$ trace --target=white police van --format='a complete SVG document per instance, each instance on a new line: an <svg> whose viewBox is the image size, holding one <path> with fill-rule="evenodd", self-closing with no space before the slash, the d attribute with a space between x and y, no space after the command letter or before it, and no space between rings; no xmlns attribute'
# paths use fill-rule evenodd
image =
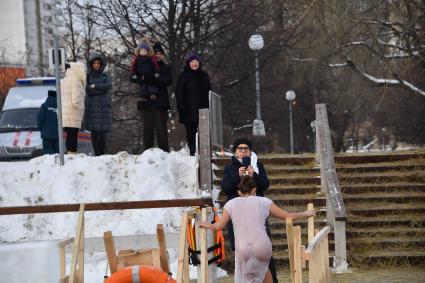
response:
<svg viewBox="0 0 425 283"><path fill-rule="evenodd" d="M22 158L26 159L42 155L42 140L39 132L37 128L37 116L40 106L46 100L49 90L56 90L56 79L53 77L42 77L36 78L17 79L16 86L10 89L7 96L0 115L0 160L8 160ZM80 132L78 139L79 152L92 153L92 149L89 132Z"/></svg>

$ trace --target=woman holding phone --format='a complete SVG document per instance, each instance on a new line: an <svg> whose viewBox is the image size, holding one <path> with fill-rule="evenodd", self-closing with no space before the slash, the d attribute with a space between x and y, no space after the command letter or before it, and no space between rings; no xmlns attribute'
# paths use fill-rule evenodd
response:
<svg viewBox="0 0 425 283"><path fill-rule="evenodd" d="M269 188L269 180L263 164L257 159L257 155L252 150L252 142L246 138L239 138L234 141L232 148L234 155L231 159L231 163L225 166L224 170L224 174L222 182L222 190L226 195L227 202L239 196L237 187L244 176L248 176L252 178L256 185L256 195L259 196L264 197L264 192ZM229 234L229 238L232 250L235 250L233 227L232 222L229 220L227 227ZM273 283L277 283L276 270L273 257L271 257L269 266L273 279ZM266 220L266 231L271 240L271 236L268 222Z"/></svg>

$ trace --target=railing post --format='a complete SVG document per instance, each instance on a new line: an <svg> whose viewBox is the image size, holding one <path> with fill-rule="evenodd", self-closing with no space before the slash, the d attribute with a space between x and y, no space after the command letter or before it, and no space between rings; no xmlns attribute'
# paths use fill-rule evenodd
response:
<svg viewBox="0 0 425 283"><path fill-rule="evenodd" d="M211 154L210 126L209 109L200 109L199 112L199 177L199 188L203 191L208 191L211 195L212 187L212 177Z"/></svg>
<svg viewBox="0 0 425 283"><path fill-rule="evenodd" d="M335 239L335 253L334 270L338 272L346 271L348 267L346 251L346 239L345 230L346 212L337 176L331 139L329 126L325 104L316 104L316 119L317 127L316 131L317 139L316 138L318 148L317 155L320 166L321 182L321 191L326 193L327 223L333 227Z"/></svg>
<svg viewBox="0 0 425 283"><path fill-rule="evenodd" d="M346 232L345 221L335 221L334 228L335 251L335 255L334 270L336 272L343 272L347 270L348 268L347 258L346 251Z"/></svg>

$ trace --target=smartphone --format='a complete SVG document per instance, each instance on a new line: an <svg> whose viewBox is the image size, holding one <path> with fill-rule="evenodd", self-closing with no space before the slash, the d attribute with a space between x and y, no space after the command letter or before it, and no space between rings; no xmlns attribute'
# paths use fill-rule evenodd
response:
<svg viewBox="0 0 425 283"><path fill-rule="evenodd" d="M243 167L247 167L251 165L251 160L250 156L246 156L248 157L242 157L242 165Z"/></svg>

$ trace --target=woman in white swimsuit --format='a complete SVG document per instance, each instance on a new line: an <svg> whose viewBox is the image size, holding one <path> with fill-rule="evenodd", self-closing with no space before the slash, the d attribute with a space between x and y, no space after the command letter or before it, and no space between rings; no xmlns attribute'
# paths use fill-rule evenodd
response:
<svg viewBox="0 0 425 283"><path fill-rule="evenodd" d="M272 277L268 267L269 261L272 254L272 244L266 232L265 222L269 215L282 219L289 217L295 220L306 217L315 216L315 210L310 210L302 212L288 212L278 207L268 198L256 196L256 184L250 176L244 176L238 186L238 193L240 197L235 198L227 202L224 207L222 216L219 221L213 224L202 222L199 226L207 229L218 230L222 230L230 219L233 223L235 236L235 283L272 283Z"/></svg>

